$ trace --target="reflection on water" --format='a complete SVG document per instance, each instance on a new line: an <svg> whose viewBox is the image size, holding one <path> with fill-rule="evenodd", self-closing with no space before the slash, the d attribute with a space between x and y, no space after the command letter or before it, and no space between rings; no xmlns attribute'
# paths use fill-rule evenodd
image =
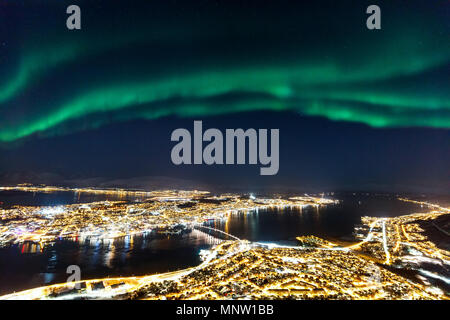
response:
<svg viewBox="0 0 450 320"><path fill-rule="evenodd" d="M99 201L112 201L133 200L141 198L131 194L122 193L110 194L104 194L81 192L66 191L50 192L49 193L41 192L10 191L4 191L0 191L0 202L2 202L6 205L12 205L19 204L25 206L54 206L78 203L87 203Z"/></svg>
<svg viewBox="0 0 450 320"><path fill-rule="evenodd" d="M69 265L80 265L83 280L104 277L141 275L172 271L197 265L201 263L199 252L220 242L217 232L195 229L185 233L174 235L160 235L153 233L124 237L112 240L100 240L80 237L77 241L61 240L45 247L32 243L27 243L0 249L0 294L8 293L52 283L64 282L67 278L66 270ZM260 210L248 213L231 214L227 220L208 222L209 226L222 230L239 238L255 241L264 241L279 242L292 241L297 236L310 234L326 238L350 238L355 224L360 223L361 216L394 216L422 211L417 205L398 201L393 197L378 197L366 195L341 197L342 201L336 205L324 207L313 206L305 208L294 208L279 210L274 209ZM62 196L53 194L39 195L23 200L38 205L52 204L59 205L73 202L73 192L68 202L67 193ZM90 200L97 201L103 196L96 195ZM10 202L18 201L18 197Z"/></svg>
<svg viewBox="0 0 450 320"><path fill-rule="evenodd" d="M80 265L83 279L89 279L103 277L142 275L177 270L197 265L201 263L199 255L200 250L209 248L213 245L218 244L220 240L204 232L196 230L178 235L165 236L154 234L131 236L110 240L79 239L78 241L62 240L43 248L37 244L27 243L0 249L0 293L7 293L26 289L52 283L64 282L67 278L66 270L69 265Z"/></svg>
<svg viewBox="0 0 450 320"><path fill-rule="evenodd" d="M352 235L355 225L359 224L362 216L390 217L424 211L420 206L400 201L393 197L376 197L367 195L340 197L342 201L338 204L323 206L313 205L305 208L300 207L280 209L273 208L256 210L252 212L238 212L233 214L225 221L216 220L209 223L211 227L222 230L239 238L254 241L266 241L277 242L292 241L298 236L313 235L325 238L340 238L344 240L353 239Z"/></svg>

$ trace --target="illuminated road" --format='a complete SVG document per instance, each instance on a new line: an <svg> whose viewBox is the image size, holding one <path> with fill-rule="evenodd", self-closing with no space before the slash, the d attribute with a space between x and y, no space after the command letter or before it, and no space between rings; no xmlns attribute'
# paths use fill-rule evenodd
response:
<svg viewBox="0 0 450 320"><path fill-rule="evenodd" d="M390 256L389 251L387 245L386 227L386 225L385 227L386 222L383 218L382 224L383 236L383 246L386 258L385 262L386 264L390 264Z"/></svg>
<svg viewBox="0 0 450 320"><path fill-rule="evenodd" d="M378 224L378 221L375 221L375 222L371 224L367 235L365 239L364 238L361 242L348 246L347 248L351 249L359 247L363 244L372 240L373 234L372 232L374 227Z"/></svg>

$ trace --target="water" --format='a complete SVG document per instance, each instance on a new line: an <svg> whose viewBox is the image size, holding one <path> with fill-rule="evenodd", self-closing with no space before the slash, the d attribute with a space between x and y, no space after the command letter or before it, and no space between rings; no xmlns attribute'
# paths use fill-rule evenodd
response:
<svg viewBox="0 0 450 320"><path fill-rule="evenodd" d="M0 191L0 201L6 206L16 205L31 206L50 206L65 205L79 203L88 203L98 201L107 201L133 200L137 197L123 194L98 194L82 192L62 191L48 193L40 192L9 191Z"/></svg>
<svg viewBox="0 0 450 320"><path fill-rule="evenodd" d="M132 236L111 240L101 241L87 240L79 242L67 240L58 241L52 245L41 248L36 244L27 243L0 249L0 294L23 290L49 284L65 282L68 276L66 272L68 265L78 265L81 270L83 279L92 279L105 277L136 276L177 270L195 266L201 263L199 255L199 250L209 248L218 242L212 237L195 230L186 234L166 236L150 235Z"/></svg>
<svg viewBox="0 0 450 320"><path fill-rule="evenodd" d="M3 294L49 284L64 282L67 278L66 270L69 265L80 265L83 279L123 276L143 275L177 270L200 264L199 251L208 248L217 243L216 239L203 232L194 230L183 234L166 236L151 234L120 238L108 241L96 241L87 239L78 241L62 240L44 248L34 244L15 245L0 249L0 294ZM219 229L243 239L255 241L286 243L291 242L298 236L310 234L326 238L351 239L354 225L360 223L361 216L396 216L425 210L414 204L399 201L393 196L360 195L337 195L342 202L338 204L325 207L311 207L302 209L262 210L249 213L235 213L226 221L211 222L210 226ZM22 192L17 194L0 192L0 200L6 204L55 205L105 200L120 200L111 196L99 195L81 196L68 192L46 194L30 193L26 194Z"/></svg>

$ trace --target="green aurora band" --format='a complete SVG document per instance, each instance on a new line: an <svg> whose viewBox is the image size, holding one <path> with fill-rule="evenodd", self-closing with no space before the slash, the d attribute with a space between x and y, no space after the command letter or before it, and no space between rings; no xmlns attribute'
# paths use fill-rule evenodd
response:
<svg viewBox="0 0 450 320"><path fill-rule="evenodd" d="M304 53L302 48L282 47L276 55L271 52L258 55L253 51L232 50L231 56L216 54L205 49L203 54L207 61L188 59L180 66L169 59L148 57L135 60L122 53L132 48L150 47L164 40L181 51L189 51L189 42L175 30L157 35L146 32L130 32L133 36L118 34L102 37L91 35L61 45L54 36L51 41L40 45L29 45L19 57L15 68L6 72L0 82L0 142L11 142L38 133L62 132L65 125L76 131L76 121L82 119L85 127L96 127L111 121L125 121L135 119L153 119L165 116L197 117L255 110L293 111L312 116L322 116L332 120L357 122L376 127L418 127L450 128L450 92L449 87L450 41L442 43L428 35L434 30L423 30L421 25L404 32L400 30L386 38L369 38L348 49L333 49L331 45L314 48ZM97 76L96 81L90 80L88 74L82 83L65 79L66 86L57 99L34 99L37 86L46 86L53 91L54 73L63 68L69 75L77 70L79 63L92 63L112 53L121 57L115 64L123 65L123 69L111 65L111 71L96 73L95 67L91 72ZM196 41L203 43L212 37L220 37L212 30L210 35L197 35ZM162 71L155 72L145 64L158 65ZM136 65L143 65L142 70L136 71ZM124 72L129 66L134 72ZM107 112L111 117L100 117ZM26 110L18 113L17 108Z"/></svg>

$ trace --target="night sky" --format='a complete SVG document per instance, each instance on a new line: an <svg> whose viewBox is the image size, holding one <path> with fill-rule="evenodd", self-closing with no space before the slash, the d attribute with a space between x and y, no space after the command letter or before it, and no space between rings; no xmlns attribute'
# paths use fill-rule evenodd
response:
<svg viewBox="0 0 450 320"><path fill-rule="evenodd" d="M152 188L157 184L178 187L236 188L247 191L272 190L338 191L345 190L435 192L448 193L450 183L450 1L211 1L96 1L5 0L0 2L0 184L24 182L102 186L111 185ZM193 120L203 120L203 128L280 128L280 170L276 176L259 176L259 165L223 166L175 166L170 161L171 131L181 127L192 130ZM66 29L66 6L77 3L82 9L82 30L70 31ZM366 7L374 3L381 7L382 30L367 30L366 25Z"/></svg>

